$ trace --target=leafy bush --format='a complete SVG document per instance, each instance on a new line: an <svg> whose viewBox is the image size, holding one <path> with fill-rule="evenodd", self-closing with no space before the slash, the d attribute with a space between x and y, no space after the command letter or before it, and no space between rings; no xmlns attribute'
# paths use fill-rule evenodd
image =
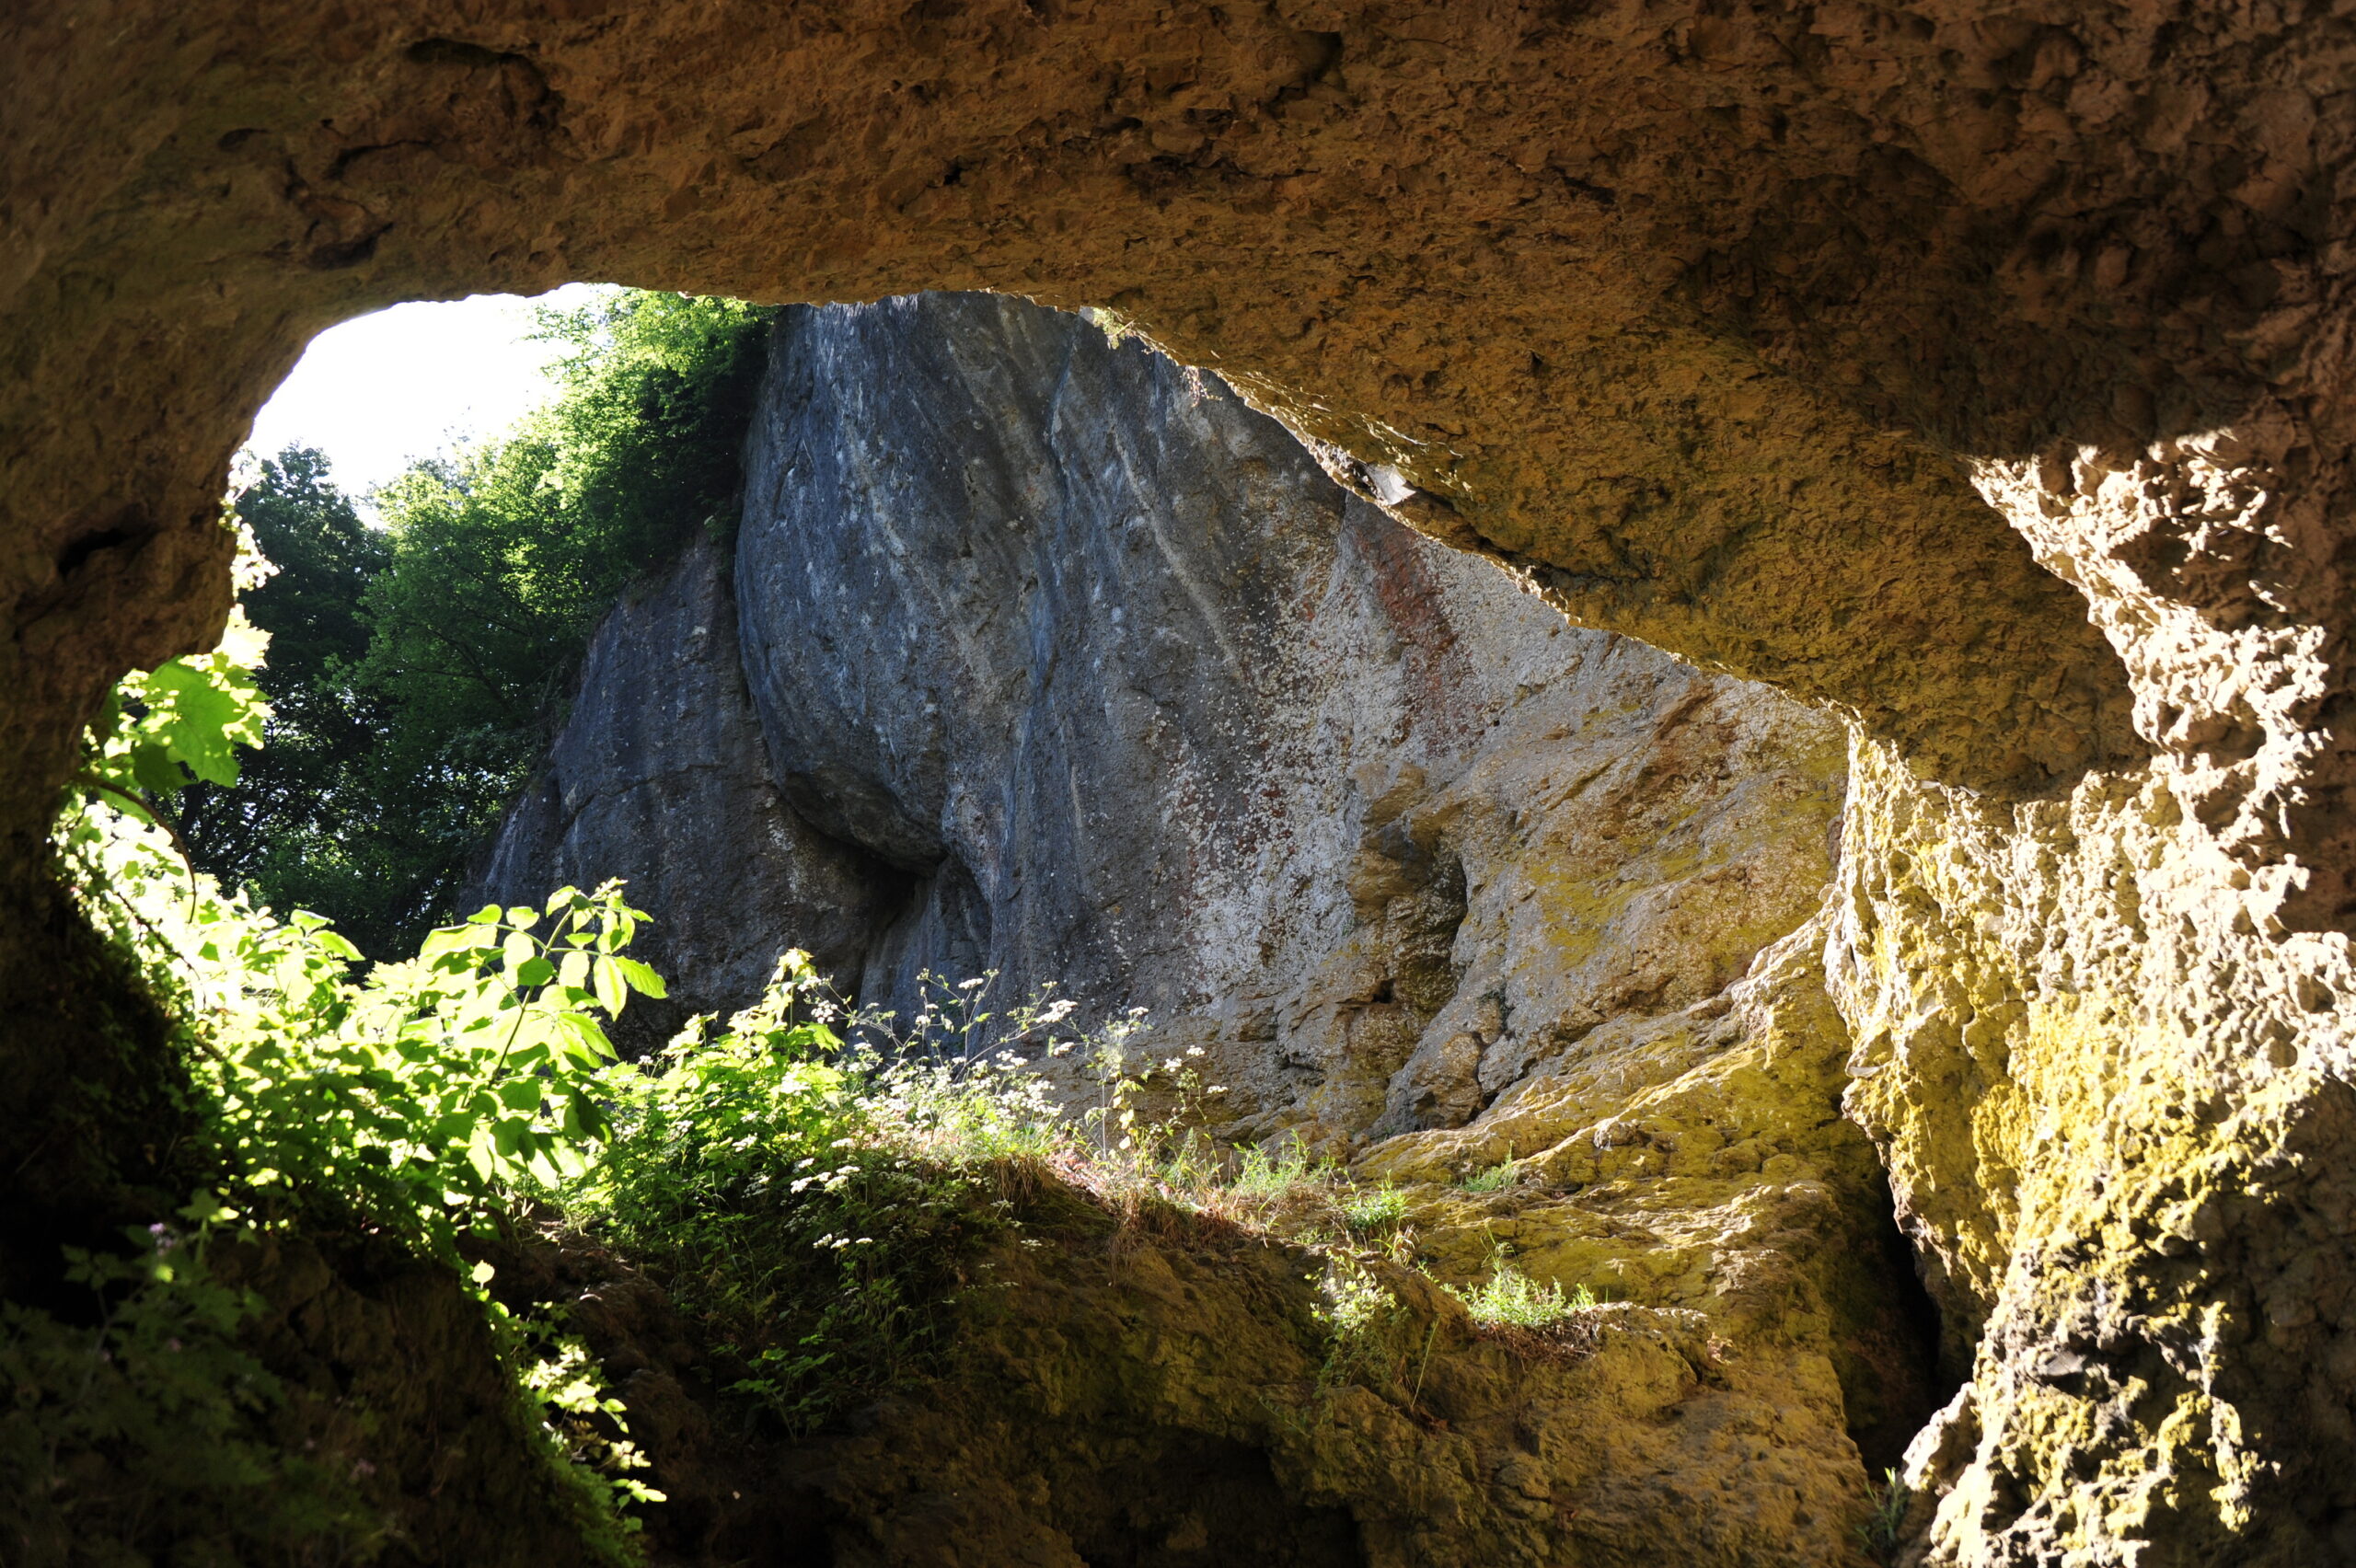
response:
<svg viewBox="0 0 2356 1568"><path fill-rule="evenodd" d="M218 1172L206 1224L236 1218L249 1232L299 1228L330 1210L463 1271L460 1237L498 1228L517 1193L581 1174L609 1124L601 1076L614 1059L598 1018L618 1015L631 991L660 995L660 979L622 953L639 918L611 885L592 895L565 889L540 909L485 910L459 927L434 932L417 959L353 975L355 951L312 915L281 923L185 867L161 832L93 800L68 810L56 828L61 860L89 917L143 964L152 989L185 1020L191 1074L207 1099L189 1162ZM20 1392L0 1441L7 1479L40 1500L19 1537L70 1528L75 1512L110 1495L128 1466L147 1508L294 1528L291 1508L353 1534L337 1489L295 1485L309 1474L275 1449L260 1424L278 1392L237 1339L253 1300L211 1279L202 1233L159 1265L93 1253L68 1255L70 1277L88 1279L107 1303L95 1333L31 1308L11 1310L0 1343ZM488 1321L509 1355L519 1400L539 1406L551 1458L583 1459L606 1476L591 1523L608 1549L627 1525L609 1499L648 1496L625 1445L586 1445L564 1418L579 1404L573 1380L544 1373L543 1334L491 1311ZM115 1408L156 1404L155 1441L203 1456L163 1466L137 1458L147 1438ZM128 1358L117 1339L150 1342L167 1327L171 1360ZM83 1391L64 1401L41 1390L69 1384Z"/></svg>
<svg viewBox="0 0 2356 1568"><path fill-rule="evenodd" d="M459 1233L491 1222L518 1182L576 1174L608 1124L598 1072L615 1057L597 1016L618 1016L630 990L661 995L660 978L621 952L642 917L621 902L617 883L591 894L565 888L542 908L485 909L462 925L431 933L418 958L352 977L357 951L313 915L278 922L205 878L191 878L156 836L95 803L63 819L59 843L92 916L145 961L156 990L178 1001L199 1048L192 1068L213 1101L206 1134L233 1200L269 1215L290 1192L341 1193L370 1219L455 1264Z"/></svg>
<svg viewBox="0 0 2356 1568"><path fill-rule="evenodd" d="M605 1073L600 1090L613 1106L613 1140L596 1167L555 1188L570 1217L652 1268L716 1352L727 1387L795 1433L814 1429L856 1397L885 1388L924 1367L937 1332L937 1309L966 1239L994 1228L996 1216L954 1163L930 1163L884 1137L895 1109L861 1101L876 1069L849 1057L841 1037L805 1003L820 987L804 954L790 954L766 998L713 1038L699 1020L664 1054L653 1072L621 1064ZM995 1156L1027 1136L1018 1102L974 1092L954 1120ZM896 1114L905 1125L941 1117L909 1108L905 1094ZM937 1139L926 1146L936 1160L951 1151Z"/></svg>
<svg viewBox="0 0 2356 1568"><path fill-rule="evenodd" d="M929 988L930 1004L896 1035L876 1015L847 1013L800 951L786 954L764 999L715 1035L705 1020L693 1020L651 1068L619 1064L603 1077L613 1111L612 1142L595 1169L554 1192L571 1218L652 1267L715 1350L728 1389L791 1433L814 1431L856 1402L937 1366L972 1250L1010 1227L1009 1186L1048 1169L1132 1205L1146 1191L1174 1195L1187 1128L1139 1118L1135 1104L1149 1076L1190 1086L1184 1058L1141 1064L1133 1055L1142 1020L1129 1014L1084 1037L1048 1039L1069 1008L1034 1000L992 1018L986 983ZM1070 1107L1034 1065L984 1042L1033 1039L1050 1058L1080 1054L1095 1081L1096 1105Z"/></svg>
<svg viewBox="0 0 2356 1568"><path fill-rule="evenodd" d="M144 1551L162 1545L179 1561L240 1561L292 1539L334 1543L341 1554L367 1556L384 1528L325 1455L294 1455L270 1440L259 1424L283 1399L279 1381L237 1342L240 1329L261 1309L258 1297L216 1280L206 1254L217 1236L234 1234L238 1215L202 1192L170 1222L129 1230L124 1253L67 1249L65 1283L87 1291L87 1313L56 1315L19 1303L0 1304L0 1378L10 1396L0 1420L0 1535L8 1562L142 1561Z"/></svg>

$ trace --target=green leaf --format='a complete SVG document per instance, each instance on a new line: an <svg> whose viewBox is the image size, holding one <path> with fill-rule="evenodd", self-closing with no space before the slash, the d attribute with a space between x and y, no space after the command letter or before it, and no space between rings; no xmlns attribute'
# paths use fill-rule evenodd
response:
<svg viewBox="0 0 2356 1568"><path fill-rule="evenodd" d="M583 1066L594 1066L617 1059L617 1054L605 1032L593 1018L579 1012L564 1011L556 1014L555 1020L561 1033L567 1037L565 1046L567 1054Z"/></svg>
<svg viewBox="0 0 2356 1568"><path fill-rule="evenodd" d="M502 1103L511 1110L528 1113L538 1110L542 1100L542 1087L537 1079L529 1078L510 1078L500 1083L497 1092Z"/></svg>
<svg viewBox="0 0 2356 1568"><path fill-rule="evenodd" d="M600 953L595 959L593 967L595 988L599 1001L610 1017L619 1018L627 998L626 984L618 963L612 955Z"/></svg>
<svg viewBox="0 0 2356 1568"><path fill-rule="evenodd" d="M544 957L535 956L523 963L515 972L514 978L517 984L527 986L541 986L557 975L557 967Z"/></svg>
<svg viewBox="0 0 2356 1568"><path fill-rule="evenodd" d="M644 963L617 954L611 961L618 969L631 988L643 995L663 999L667 994L664 983L657 973Z"/></svg>
<svg viewBox="0 0 2356 1568"><path fill-rule="evenodd" d="M165 743L171 759L187 767L201 780L225 787L236 784L239 771L234 745L252 730L249 712L259 700L253 685L225 664L209 661L203 669L179 659L167 662L147 676L146 689L155 706L149 724Z"/></svg>

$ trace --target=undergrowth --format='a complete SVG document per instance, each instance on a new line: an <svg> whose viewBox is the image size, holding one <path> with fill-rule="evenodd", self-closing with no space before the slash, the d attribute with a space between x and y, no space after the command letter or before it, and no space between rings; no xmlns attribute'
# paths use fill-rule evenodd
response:
<svg viewBox="0 0 2356 1568"><path fill-rule="evenodd" d="M313 916L277 920L188 870L166 833L95 799L70 807L55 830L61 865L88 917L140 964L149 989L176 1015L202 1110L182 1164L212 1174L179 1218L131 1235L122 1250L67 1251L64 1276L90 1289L89 1313L11 1305L0 1325L0 1357L16 1394L0 1416L0 1526L33 1562L32 1542L72 1539L72 1560L108 1560L101 1535L124 1562L142 1561L138 1540L201 1540L235 1561L270 1546L365 1562L389 1538L391 1521L372 1516L352 1475L288 1453L278 1436L289 1395L247 1348L244 1331L262 1304L212 1266L217 1253L315 1227L371 1233L445 1264L475 1296L511 1373L519 1429L546 1447L552 1494L578 1521L593 1555L629 1559L627 1502L653 1497L610 1409L584 1424L578 1380L548 1370L570 1353L547 1329L495 1309L460 1239L502 1229L516 1195L580 1175L611 1128L600 1076L615 1056L602 1029L633 990L660 995L661 980L623 952L640 918L612 885L591 894L566 888L540 908L491 909L430 937L417 959L359 972L354 950ZM139 742L169 757L173 744L147 706ZM115 776L153 786L161 768L151 759L144 779L125 765Z"/></svg>
<svg viewBox="0 0 2356 1568"><path fill-rule="evenodd" d="M1469 1287L1442 1286L1464 1306L1475 1324L1489 1328L1543 1332L1556 1329L1600 1303L1589 1288L1583 1285L1566 1292L1558 1282L1536 1280L1499 1260L1484 1281Z"/></svg>
<svg viewBox="0 0 2356 1568"><path fill-rule="evenodd" d="M319 1541L338 1560L367 1561L391 1531L334 1467L291 1453L271 1435L288 1394L245 1343L261 1302L211 1265L213 1249L298 1231L327 1215L443 1263L470 1292L503 1362L520 1416L596 1554L630 1559L631 1505L661 1499L591 1356L554 1319L500 1306L468 1240L509 1230L521 1208L549 1209L651 1271L699 1329L724 1393L753 1420L797 1435L822 1429L875 1395L939 1371L979 1251L1017 1224L1018 1200L1058 1184L1086 1193L1122 1224L1180 1212L1306 1245L1324 1259L1325 1382L1360 1378L1418 1388L1439 1325L1409 1315L1374 1266L1415 1266L1411 1196L1392 1182L1365 1187L1302 1143L1230 1151L1207 1133L1221 1090L1202 1080L1200 1048L1155 1056L1141 1009L1077 1032L1065 1000L994 1009L994 978L925 981L926 1006L907 1026L845 1008L799 952L786 954L762 1001L720 1025L699 1017L650 1063L618 1061L604 1030L634 993L663 996L663 981L625 951L642 918L615 884L476 916L427 935L415 959L373 965L317 916L272 917L187 866L158 799L193 778L234 779L232 740L251 743L261 704L234 655L130 680L92 739L83 793L60 817L55 844L79 903L176 1017L204 1108L189 1166L213 1173L179 1219L61 1262L93 1303L82 1318L12 1304L0 1320L0 1361L16 1396L0 1421L0 1477L24 1503L3 1524L18 1543L109 1526L173 1532L176 1509L208 1517L227 1558L241 1539ZM1546 1333L1592 1302L1502 1267L1461 1297L1481 1332Z"/></svg>

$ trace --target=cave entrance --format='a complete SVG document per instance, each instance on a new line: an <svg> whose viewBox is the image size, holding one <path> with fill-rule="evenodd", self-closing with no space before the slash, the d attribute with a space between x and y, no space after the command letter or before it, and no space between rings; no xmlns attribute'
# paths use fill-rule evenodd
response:
<svg viewBox="0 0 2356 1568"><path fill-rule="evenodd" d="M1824 716L1575 627L1484 562L1421 537L1339 484L1292 434L1210 378L1154 354L1113 319L1081 317L997 295L932 294L856 306L791 307L762 322L761 386L724 409L744 458L679 510L656 569L579 606L570 637L598 624L575 686L514 683L537 739L499 775L481 742L400 795L405 813L451 780L479 789L478 834L521 790L495 849L449 872L445 902L523 904L618 873L658 921L640 940L675 994L631 1006L625 1045L650 1051L689 1012L727 1013L757 995L780 950L809 949L846 991L912 1017L926 973L955 984L995 969L1014 999L1053 980L1093 1016L1142 1004L1159 1020L1158 1057L1194 1061L1233 1097L1215 1130L1239 1146L1274 1137L1345 1158L1396 1136L1432 1151L1412 1175L1443 1182L1532 1150L1446 1142L1536 1076L1574 1066L1590 1032L1605 1043L1680 1030L1818 906L1843 792L1844 735ZM1923 1410L1904 1259L1886 1256L1887 1197L1860 1188L1850 1223L1866 1243L1854 1332L1876 1353L1843 1357L1863 1439L1883 1457ZM420 523L445 528L504 493L490 469L468 494L427 486ZM1837 1032L1812 1034L1814 1121L1837 1130ZM413 610L445 642L502 631L479 600L455 620L438 591ZM1652 1266L1638 1245L1580 1262L1603 1290ZM1828 1136L1812 1156L1847 1173L1862 1155ZM1696 1136L1740 1144L1732 1106ZM1452 1267L1470 1279L1494 1263L1469 1251ZM541 526L537 480L521 521ZM1556 1198L1566 1228L1592 1222Z"/></svg>

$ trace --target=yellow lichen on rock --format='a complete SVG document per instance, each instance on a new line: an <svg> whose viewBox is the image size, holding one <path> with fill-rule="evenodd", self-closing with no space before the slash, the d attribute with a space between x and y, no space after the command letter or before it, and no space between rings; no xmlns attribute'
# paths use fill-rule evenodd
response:
<svg viewBox="0 0 2356 1568"><path fill-rule="evenodd" d="M1877 1456L1891 1458L1933 1401L1920 1322L1909 1319L1908 1264L1893 1245L1872 1147L1837 1112L1849 1039L1825 997L1819 958L1826 924L1814 919L1761 952L1748 975L1722 996L1664 1018L1615 1020L1504 1097L1468 1127L1408 1135L1374 1147L1358 1163L1362 1178L1413 1182L1415 1236L1443 1278L1478 1279L1503 1248L1530 1274L1616 1299L1702 1311L1741 1365L1772 1366L1788 1409L1850 1430ZM1461 1177L1511 1159L1518 1177L1492 1194L1466 1192Z"/></svg>
<svg viewBox="0 0 2356 1568"><path fill-rule="evenodd" d="M2161 1540L2239 1561L2317 1561L2343 1482L2315 1470L2313 1454L2347 1435L2333 1346L2351 1297L2340 1236L2356 1208L2356 1178L2319 1156L2356 1126L2350 1090L2325 1072L2338 1038L2314 999L2345 992L2343 940L2264 935L2244 904L2247 883L2173 804L2167 768L2085 781L2069 799L2002 806L1921 781L1877 747L1857 749L1831 987L1857 1039L1847 1106L1882 1149L1899 1208L1943 1309L1949 1357L1969 1359L1971 1380L1909 1452L1929 1562L1983 1562L2024 1540L2038 1553L2098 1561L2120 1539Z"/></svg>
<svg viewBox="0 0 2356 1568"><path fill-rule="evenodd" d="M781 1445L724 1433L684 1391L694 1373L659 1328L626 1333L597 1303L632 1294L626 1269L592 1249L566 1259L548 1292L578 1297L601 1356L643 1366L632 1382L633 1419L670 1410L655 1473L674 1501L660 1527L714 1517L705 1561L795 1550L856 1568L1068 1568L1113 1561L1179 1568L1224 1562L1311 1568L1864 1568L1854 1531L1866 1504L1854 1450L1821 1409L1839 1401L1828 1385L1804 1404L1777 1356L1733 1354L1703 1313L1622 1303L1583 1309L1569 1336L1553 1343L1483 1333L1456 1301L1419 1274L1375 1262L1354 1265L1370 1303L1365 1319L1344 1331L1322 1291L1332 1259L1209 1217L1152 1206L1120 1216L1082 1192L1034 1172L1013 1189L1008 1238L968 1263L954 1351L940 1377L862 1412L851 1429Z"/></svg>

